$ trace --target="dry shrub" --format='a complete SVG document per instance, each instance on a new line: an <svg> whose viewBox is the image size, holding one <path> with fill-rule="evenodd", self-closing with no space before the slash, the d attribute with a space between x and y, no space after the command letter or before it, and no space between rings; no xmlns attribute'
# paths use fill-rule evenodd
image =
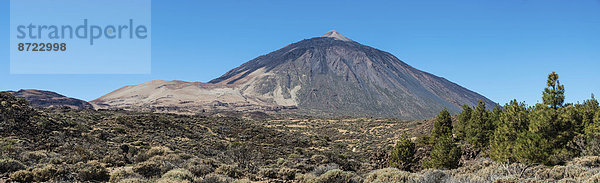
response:
<svg viewBox="0 0 600 183"><path fill-rule="evenodd" d="M577 165L585 167L593 168L597 168L600 167L600 156L583 156L585 157L581 157L575 158L571 161L566 164L568 165Z"/></svg>
<svg viewBox="0 0 600 183"><path fill-rule="evenodd" d="M592 176L588 179L587 178L586 182L591 183L600 183L600 173L597 174Z"/></svg>
<svg viewBox="0 0 600 183"><path fill-rule="evenodd" d="M193 174L199 177L200 177L213 172L215 169L217 162L211 159L204 159L192 158L194 159L190 159L186 162L184 167L188 170Z"/></svg>
<svg viewBox="0 0 600 183"><path fill-rule="evenodd" d="M114 183L116 183L129 178L142 178L142 176L141 175L134 172L133 171L132 169L119 168L110 173L110 177L109 182Z"/></svg>
<svg viewBox="0 0 600 183"><path fill-rule="evenodd" d="M242 172L237 165L230 165L224 164L220 166L214 171L214 173L219 174L225 175L234 178L239 178L243 176L243 174Z"/></svg>
<svg viewBox="0 0 600 183"><path fill-rule="evenodd" d="M158 146L156 147L152 147L148 150L139 154L135 157L137 163L138 162L142 162L147 160L155 156L164 156L173 153L173 152L170 148L162 146Z"/></svg>
<svg viewBox="0 0 600 183"><path fill-rule="evenodd" d="M25 167L20 161L12 159L1 159L0 162L0 173L8 173L16 171L25 169Z"/></svg>
<svg viewBox="0 0 600 183"><path fill-rule="evenodd" d="M14 172L9 176L13 181L20 182L32 182L34 178L33 172L25 170L20 170L15 172Z"/></svg>
<svg viewBox="0 0 600 183"><path fill-rule="evenodd" d="M119 183L143 183L152 182L144 179L138 178L127 178L125 179L124 179L118 182Z"/></svg>
<svg viewBox="0 0 600 183"><path fill-rule="evenodd" d="M32 172L34 176L34 181L39 182L44 182L60 178L61 177L66 174L67 171L62 167L57 165L51 164L47 164L46 166L38 168L33 169Z"/></svg>
<svg viewBox="0 0 600 183"><path fill-rule="evenodd" d="M392 168L384 168L386 169L381 169L373 171L366 175L366 177L364 181L364 183L377 183L398 182L417 182L419 177L416 175L409 172L398 170L400 169Z"/></svg>
<svg viewBox="0 0 600 183"><path fill-rule="evenodd" d="M28 151L21 154L21 160L24 162L39 163L44 159L48 158L47 152L45 151Z"/></svg>
<svg viewBox="0 0 600 183"><path fill-rule="evenodd" d="M332 163L325 165L321 165L315 168L312 172L315 176L319 176L331 170L338 169L339 169L339 167L338 165L334 163Z"/></svg>
<svg viewBox="0 0 600 183"><path fill-rule="evenodd" d="M296 175L299 171L298 169L294 169L283 167L284 168L280 168L277 174L280 176L278 177L284 180L294 180Z"/></svg>
<svg viewBox="0 0 600 183"><path fill-rule="evenodd" d="M312 181L310 182L319 183L329 183L333 182L338 183L357 183L361 182L361 179L353 172L343 171L338 169L334 169L327 172L318 177Z"/></svg>
<svg viewBox="0 0 600 183"><path fill-rule="evenodd" d="M205 175L201 181L199 182L202 183L226 183L233 182L234 180L234 179L225 175L219 174L211 173L206 175Z"/></svg>
<svg viewBox="0 0 600 183"><path fill-rule="evenodd" d="M153 161L144 161L146 162L139 163L134 166L133 169L134 172L144 176L145 177L153 177L161 175L161 164L158 163Z"/></svg>
<svg viewBox="0 0 600 183"><path fill-rule="evenodd" d="M77 169L77 173L79 180L84 181L105 181L109 180L110 176L107 170L97 162L93 161L94 162L84 163L80 163L76 165Z"/></svg>
<svg viewBox="0 0 600 183"><path fill-rule="evenodd" d="M429 183L432 183L445 182L449 177L446 173L440 170L438 170L427 169L420 172L422 173L421 180L420 178L419 182Z"/></svg>
<svg viewBox="0 0 600 183"><path fill-rule="evenodd" d="M260 168L258 174L260 177L265 178L275 179L278 178L278 172L276 168Z"/></svg>
<svg viewBox="0 0 600 183"><path fill-rule="evenodd" d="M162 175L161 179L179 180L184 181L192 181L194 180L194 176L190 171L183 169L173 169Z"/></svg>

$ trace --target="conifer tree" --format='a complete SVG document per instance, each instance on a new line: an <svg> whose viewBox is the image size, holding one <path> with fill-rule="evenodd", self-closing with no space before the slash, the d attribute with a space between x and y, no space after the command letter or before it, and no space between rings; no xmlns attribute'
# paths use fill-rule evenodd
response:
<svg viewBox="0 0 600 183"><path fill-rule="evenodd" d="M497 126L491 139L490 146L490 157L496 161L507 162L513 162L517 160L515 153L515 144L518 135L526 131L528 126L527 110L524 103L519 103L516 99L507 104L506 104L499 116L499 120Z"/></svg>
<svg viewBox="0 0 600 183"><path fill-rule="evenodd" d="M485 148L489 142L489 137L493 130L493 125L489 117L489 112L486 110L484 102L480 100L477 106L473 111L470 119L466 129L465 128L466 134L466 141L478 148Z"/></svg>
<svg viewBox="0 0 600 183"><path fill-rule="evenodd" d="M454 134L456 135L457 139L461 140L465 138L465 133L466 127L470 119L472 111L473 111L472 108L467 105L463 105L462 108L462 112L458 114L456 124L453 129L454 129Z"/></svg>
<svg viewBox="0 0 600 183"><path fill-rule="evenodd" d="M452 136L452 122L451 117L449 112L444 108L436 118L434 124L432 131L432 137L434 140L442 136Z"/></svg>
<svg viewBox="0 0 600 183"><path fill-rule="evenodd" d="M424 162L424 167L428 168L432 168L441 169L443 168L450 169L458 168L461 155L461 149L455 145L453 139L449 136L442 136L437 139L435 144L430 154L430 159Z"/></svg>
<svg viewBox="0 0 600 183"><path fill-rule="evenodd" d="M407 138L404 134L396 144L391 154L390 166L393 167L403 170L408 171L410 170L412 166L415 161L414 155L415 153L415 144L408 138Z"/></svg>
<svg viewBox="0 0 600 183"><path fill-rule="evenodd" d="M551 108L556 109L563 106L564 101L565 97L564 94L565 90L563 85L560 84L559 77L555 72L553 72L548 75L547 86L544 90L543 95L543 104L546 105L550 106Z"/></svg>

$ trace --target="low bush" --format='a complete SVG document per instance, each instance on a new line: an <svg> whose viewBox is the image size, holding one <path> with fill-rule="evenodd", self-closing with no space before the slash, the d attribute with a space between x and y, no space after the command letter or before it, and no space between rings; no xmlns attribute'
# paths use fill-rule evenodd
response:
<svg viewBox="0 0 600 183"><path fill-rule="evenodd" d="M213 172L215 170L216 162L213 161L215 160L206 160L194 158L195 159L190 159L186 162L184 167L188 170L193 174L200 177Z"/></svg>
<svg viewBox="0 0 600 183"><path fill-rule="evenodd" d="M1 159L0 162L0 173L8 173L16 171L25 169L25 167L20 161L12 159Z"/></svg>
<svg viewBox="0 0 600 183"><path fill-rule="evenodd" d="M162 175L162 179L178 180L183 181L192 181L194 180L194 176L190 171L183 169L173 169Z"/></svg>
<svg viewBox="0 0 600 183"><path fill-rule="evenodd" d="M32 182L34 178L34 176L32 172L27 170L20 170L15 172L14 172L8 176L12 179L11 180L18 182Z"/></svg>
<svg viewBox="0 0 600 183"><path fill-rule="evenodd" d="M211 173L206 175L205 175L201 181L199 182L202 183L226 183L233 182L234 180L234 179L225 175L219 174Z"/></svg>
<svg viewBox="0 0 600 183"><path fill-rule="evenodd" d="M43 167L33 169L32 172L34 177L34 181L39 182L44 182L57 179L61 179L64 174L66 174L66 170L62 167L58 165L50 164L47 165Z"/></svg>
<svg viewBox="0 0 600 183"><path fill-rule="evenodd" d="M161 174L161 164L158 163L153 161L145 161L147 162L142 162L137 164L133 167L133 171L145 177L153 177L160 176Z"/></svg>
<svg viewBox="0 0 600 183"><path fill-rule="evenodd" d="M120 168L115 170L110 173L110 177L109 182L114 183L121 182L119 181L127 179L132 178L141 178L141 175L134 172L133 171L132 169L128 169Z"/></svg>
<svg viewBox="0 0 600 183"><path fill-rule="evenodd" d="M98 163L96 162L91 162L93 163L88 163L84 164L82 163L77 166L77 173L79 180L84 181L107 181L111 178L107 170Z"/></svg>
<svg viewBox="0 0 600 183"><path fill-rule="evenodd" d="M142 162L147 160L155 156L164 156L173 153L173 152L170 148L162 146L157 146L159 147L152 147L146 151L139 154L135 157L136 162Z"/></svg>
<svg viewBox="0 0 600 183"><path fill-rule="evenodd" d="M334 169L327 172L318 177L312 181L310 182L319 183L333 183L331 182L340 183L357 183L361 182L361 179L354 172L350 172L344 171L338 169Z"/></svg>
<svg viewBox="0 0 600 183"><path fill-rule="evenodd" d="M315 176L319 176L331 170L338 169L339 169L339 167L338 165L334 163L332 163L325 165L321 165L315 168L312 172Z"/></svg>
<svg viewBox="0 0 600 183"><path fill-rule="evenodd" d="M128 179L124 179L118 182L121 183L145 183L152 182L144 179L138 178L126 178Z"/></svg>
<svg viewBox="0 0 600 183"><path fill-rule="evenodd" d="M386 169L381 169L373 171L366 175L366 177L364 181L364 183L380 183L401 182L417 182L419 177L409 172L398 170L400 169L392 168L384 168Z"/></svg>
<svg viewBox="0 0 600 183"><path fill-rule="evenodd" d="M239 178L243 176L243 174L242 172L237 165L228 165L224 164L220 166L214 171L214 173L219 174L226 175L233 178Z"/></svg>
<svg viewBox="0 0 600 183"><path fill-rule="evenodd" d="M280 168L278 172L279 178L283 179L284 180L294 180L297 172L299 171L296 169L287 168L283 167L285 168Z"/></svg>

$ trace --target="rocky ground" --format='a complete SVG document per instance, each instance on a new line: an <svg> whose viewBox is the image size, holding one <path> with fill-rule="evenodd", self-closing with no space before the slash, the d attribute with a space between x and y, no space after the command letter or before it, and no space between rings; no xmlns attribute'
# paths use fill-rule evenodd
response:
<svg viewBox="0 0 600 183"><path fill-rule="evenodd" d="M31 110L17 103L12 105L11 113L19 116L1 116L5 120L0 129L0 175L3 181L36 182L50 181L135 182L246 182L254 181L269 182L494 182L549 181L574 182L597 181L600 176L600 157L578 158L563 166L550 167L515 164L501 164L482 158L464 161L462 167L454 170L422 170L417 167L411 173L388 167L387 157L391 147L401 135L418 136L429 133L431 121L401 121L389 119L352 118L330 119L303 117L282 117L265 115L261 113L215 114L208 116L197 116L105 110L75 110L68 108L37 109ZM427 150L421 149L417 152L425 156Z"/></svg>

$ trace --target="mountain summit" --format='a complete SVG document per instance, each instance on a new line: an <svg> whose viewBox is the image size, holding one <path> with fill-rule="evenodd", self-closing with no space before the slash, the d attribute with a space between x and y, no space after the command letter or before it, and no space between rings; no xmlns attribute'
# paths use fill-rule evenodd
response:
<svg viewBox="0 0 600 183"><path fill-rule="evenodd" d="M333 38L337 40L348 41L353 41L348 38L344 36L338 32L334 30L330 31L320 37L329 37Z"/></svg>
<svg viewBox="0 0 600 183"><path fill-rule="evenodd" d="M463 104L474 106L481 99L490 107L496 104L485 97L440 77L416 69L403 62L391 54L353 41L335 31L331 31L323 36L303 40L249 61L217 78L207 83L175 81L154 81L134 86L124 87L91 102L99 108L119 108L157 111L185 111L189 112L225 110L246 111L268 111L286 109L290 112L318 116L396 117L403 119L423 119L433 117L444 108L457 113Z"/></svg>

